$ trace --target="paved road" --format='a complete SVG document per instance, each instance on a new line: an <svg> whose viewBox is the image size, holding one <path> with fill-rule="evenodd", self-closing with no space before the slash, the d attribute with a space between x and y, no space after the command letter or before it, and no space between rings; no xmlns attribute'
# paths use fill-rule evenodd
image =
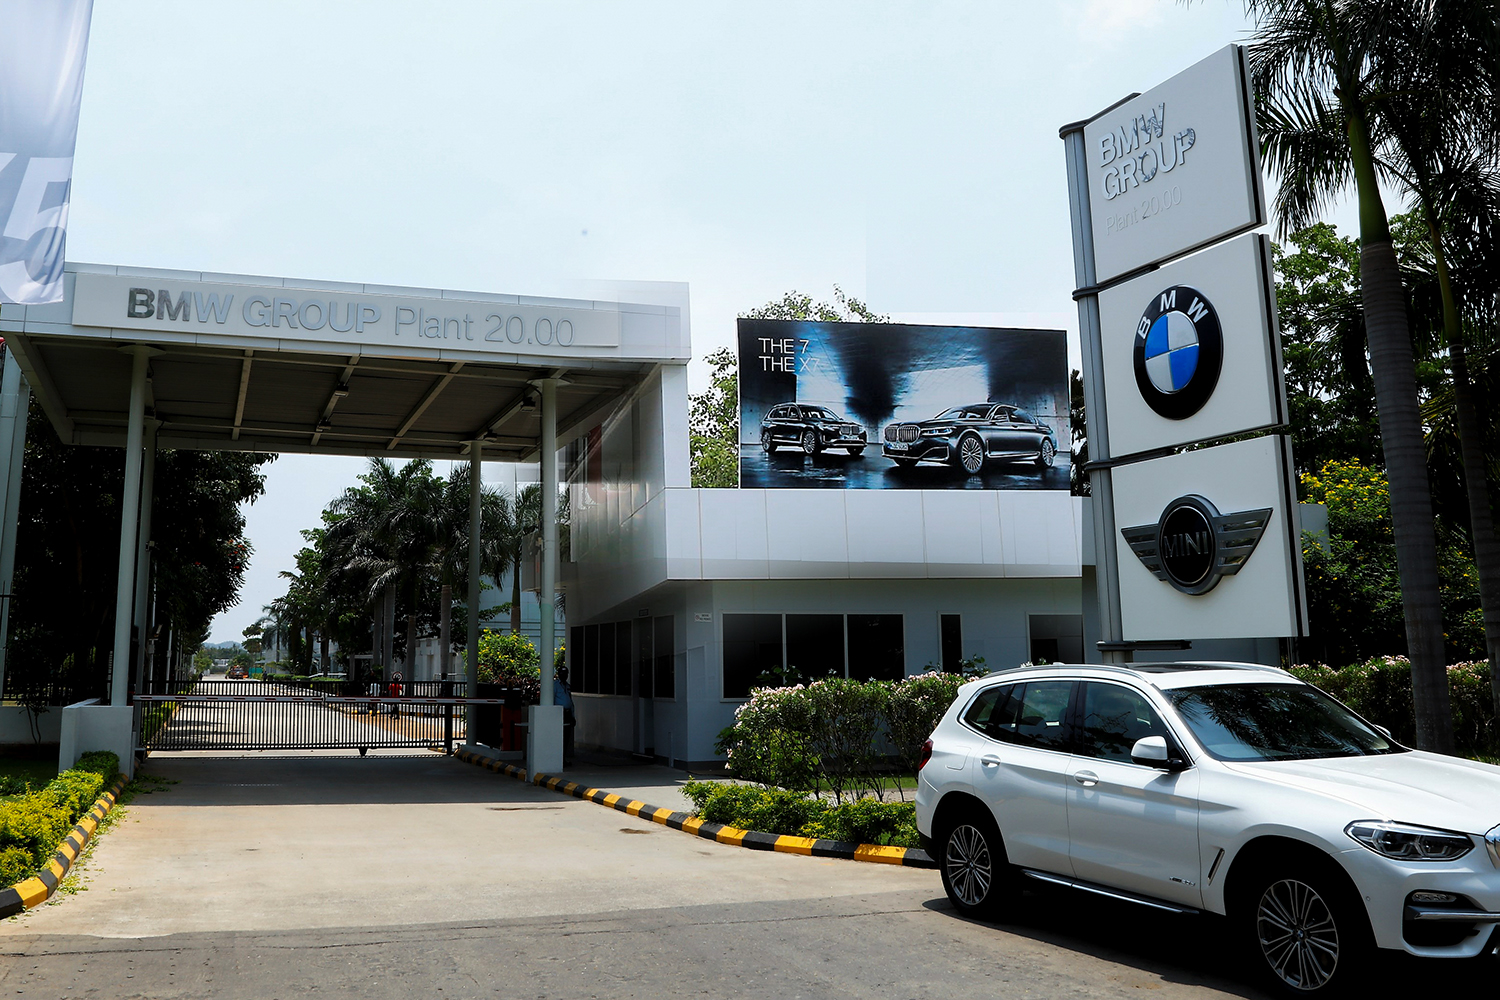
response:
<svg viewBox="0 0 1500 1000"><path fill-rule="evenodd" d="M67 997L382 998L581 997L1116 997L1139 990L1160 998L1258 996L1231 977L1217 924L1158 917L1056 895L1028 896L1016 921L1002 926L960 920L946 905L935 873L750 851L714 844L432 755L372 755L366 758L328 755L152 758L146 771L180 783L137 800L85 869L89 890L0 924L0 992L8 996ZM677 779L662 769L586 771L590 783L671 805Z"/></svg>

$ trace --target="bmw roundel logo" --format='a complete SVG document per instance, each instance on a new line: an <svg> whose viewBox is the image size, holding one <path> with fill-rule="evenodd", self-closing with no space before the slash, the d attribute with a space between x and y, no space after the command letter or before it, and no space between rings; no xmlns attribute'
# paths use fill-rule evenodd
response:
<svg viewBox="0 0 1500 1000"><path fill-rule="evenodd" d="M1155 296L1138 323L1133 350L1134 366L1138 388L1145 401L1157 414L1170 419L1184 419L1200 411L1214 391L1221 372L1223 346L1220 322L1214 307L1202 293L1190 286L1180 285L1165 289Z"/></svg>

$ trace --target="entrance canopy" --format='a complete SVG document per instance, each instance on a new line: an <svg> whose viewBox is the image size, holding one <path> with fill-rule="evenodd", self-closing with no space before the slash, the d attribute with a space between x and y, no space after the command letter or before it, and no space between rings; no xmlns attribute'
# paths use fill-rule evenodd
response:
<svg viewBox="0 0 1500 1000"><path fill-rule="evenodd" d="M628 394L659 364L685 364L690 357L685 287L677 285L679 305L564 299L80 264L68 266L65 301L52 306L3 306L0 328L40 404L64 442L92 445L126 445L134 344L150 347L146 408L158 423L157 447L439 458L467 456L468 442L481 439L487 460L535 460L542 434L537 380L556 379L557 436L570 441L575 424Z"/></svg>

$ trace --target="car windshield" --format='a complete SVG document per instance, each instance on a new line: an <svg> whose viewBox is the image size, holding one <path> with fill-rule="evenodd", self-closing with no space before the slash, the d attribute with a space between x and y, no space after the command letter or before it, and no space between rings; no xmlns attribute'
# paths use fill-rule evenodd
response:
<svg viewBox="0 0 1500 1000"><path fill-rule="evenodd" d="M1186 688L1170 692L1169 697L1189 729L1212 756L1226 761L1262 761L1377 755L1406 751L1322 692L1308 685L1266 684L1234 684Z"/></svg>
<svg viewBox="0 0 1500 1000"><path fill-rule="evenodd" d="M939 414L935 419L982 419L987 417L991 408L990 403L981 405L961 406L949 409Z"/></svg>
<svg viewBox="0 0 1500 1000"><path fill-rule="evenodd" d="M837 416L830 411L820 407L809 406L805 406L802 411L807 419L814 419L837 420Z"/></svg>

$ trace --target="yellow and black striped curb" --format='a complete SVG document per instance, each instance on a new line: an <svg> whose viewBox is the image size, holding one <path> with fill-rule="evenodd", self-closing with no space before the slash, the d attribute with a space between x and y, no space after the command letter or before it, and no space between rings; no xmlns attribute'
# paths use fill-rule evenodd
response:
<svg viewBox="0 0 1500 1000"><path fill-rule="evenodd" d="M122 776L96 800L89 812L79 821L59 847L52 860L37 876L25 880L0 892L0 918L8 917L46 901L53 893L115 803L128 780Z"/></svg>
<svg viewBox="0 0 1500 1000"><path fill-rule="evenodd" d="M590 787L559 777L539 773L529 778L526 770L467 750L456 750L454 756L467 763L596 803L716 842L752 849L931 869L937 867L932 859L921 849L883 846L749 831L696 818L687 813L654 806L613 793Z"/></svg>

